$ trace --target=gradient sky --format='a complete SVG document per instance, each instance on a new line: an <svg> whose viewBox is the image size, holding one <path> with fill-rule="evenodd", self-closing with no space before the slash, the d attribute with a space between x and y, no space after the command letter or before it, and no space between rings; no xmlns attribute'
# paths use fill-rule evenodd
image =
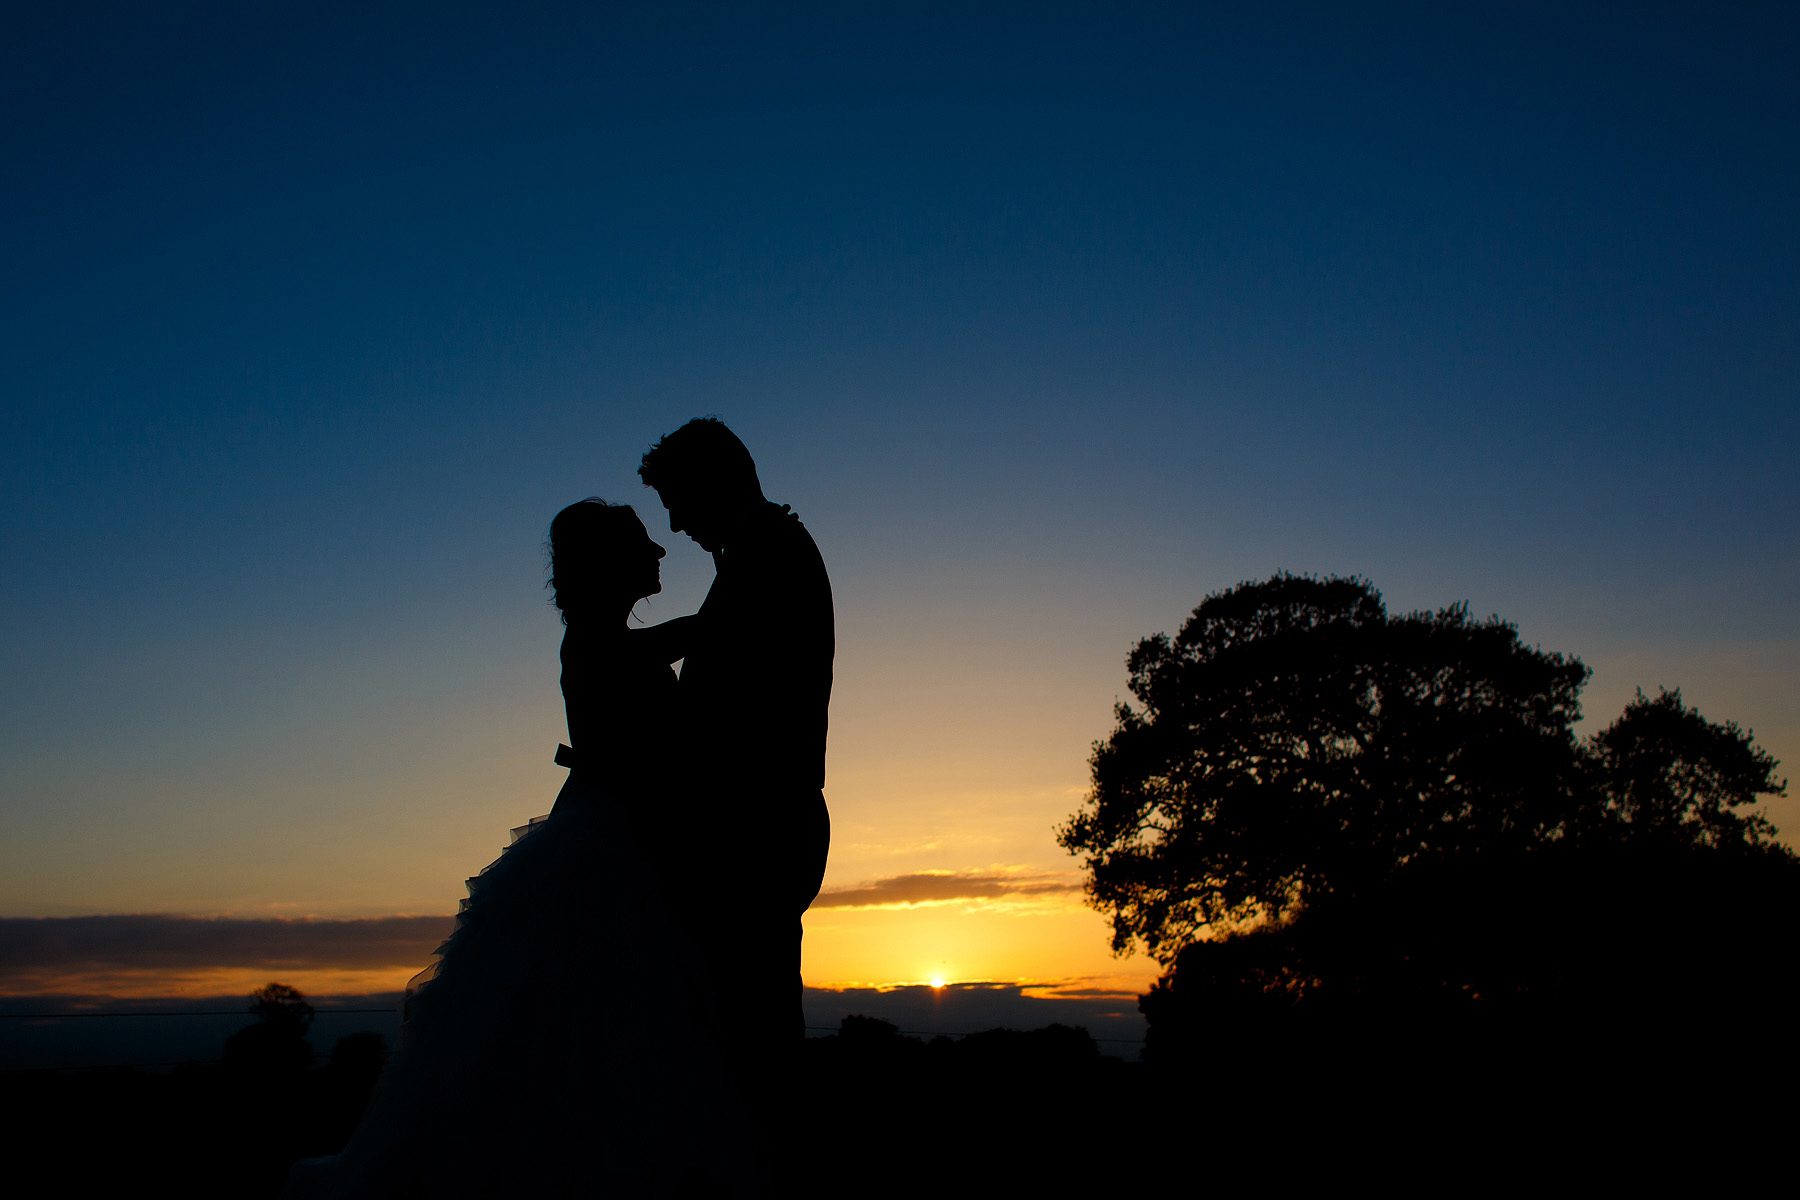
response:
<svg viewBox="0 0 1800 1200"><path fill-rule="evenodd" d="M1785 5L923 5L433 5L26 5L0 41L4 397L0 457L0 917L124 914L342 918L451 913L468 876L556 793L558 625L541 588L548 517L589 493L637 504L670 553L648 622L694 610L711 569L634 478L647 443L694 414L717 413L752 447L768 492L804 517L833 573L839 643L827 790L836 828L825 902L808 920L808 982L875 985L942 979L1142 988L1152 964L1113 958L1051 829L1078 805L1136 638L1176 627L1205 594L1276 571L1362 573L1400 610L1465 601L1590 664L1589 721L1608 722L1638 688L1677 687L1709 717L1742 722L1784 763L1800 762L1800 506L1791 458L1800 442L1800 9ZM399 982L417 962L346 961L343 988ZM152 990L172 965L116 963L109 988ZM0 987L56 986L51 962ZM1770 809L1792 842L1800 800Z"/></svg>

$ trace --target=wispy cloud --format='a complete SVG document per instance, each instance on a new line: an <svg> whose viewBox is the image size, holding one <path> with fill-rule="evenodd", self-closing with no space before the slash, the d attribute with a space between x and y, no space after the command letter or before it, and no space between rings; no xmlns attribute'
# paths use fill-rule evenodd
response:
<svg viewBox="0 0 1800 1200"><path fill-rule="evenodd" d="M852 887L825 891L813 902L813 908L850 908L899 907L964 901L1003 900L1021 897L1079 892L1081 884L1070 878L1053 874L997 871L928 871L887 877Z"/></svg>
<svg viewBox="0 0 1800 1200"><path fill-rule="evenodd" d="M14 978L75 969L180 970L232 967L285 970L316 968L378 968L424 963L453 927L451 917L393 916L362 919L311 919L204 917L158 914L135 914L50 918L0 918L0 990Z"/></svg>

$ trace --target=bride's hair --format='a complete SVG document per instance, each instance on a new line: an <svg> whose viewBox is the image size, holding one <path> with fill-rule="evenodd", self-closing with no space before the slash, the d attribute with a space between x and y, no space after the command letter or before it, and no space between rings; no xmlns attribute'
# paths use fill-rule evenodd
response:
<svg viewBox="0 0 1800 1200"><path fill-rule="evenodd" d="M566 625L571 612L583 610L594 601L605 597L614 559L612 548L634 529L635 513L631 506L611 504L594 496L564 507L552 520L547 543L550 575L545 585L552 589L551 602L560 612Z"/></svg>

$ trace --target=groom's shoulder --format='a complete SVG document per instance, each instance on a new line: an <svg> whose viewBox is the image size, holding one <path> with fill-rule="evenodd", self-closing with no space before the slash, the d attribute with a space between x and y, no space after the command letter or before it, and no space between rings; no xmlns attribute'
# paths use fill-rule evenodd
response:
<svg viewBox="0 0 1800 1200"><path fill-rule="evenodd" d="M763 566L793 580L797 577L815 576L824 581L826 574L822 556L812 535L789 506L770 503L760 516L754 538L756 549L751 553Z"/></svg>

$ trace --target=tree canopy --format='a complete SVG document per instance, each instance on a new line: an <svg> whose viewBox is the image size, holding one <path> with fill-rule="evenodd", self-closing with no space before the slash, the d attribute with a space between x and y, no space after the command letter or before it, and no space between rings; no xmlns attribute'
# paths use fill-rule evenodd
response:
<svg viewBox="0 0 1800 1200"><path fill-rule="evenodd" d="M228 1068L254 1074L299 1074L306 1070L310 1061L310 1048L305 1038L314 1016L314 1008L297 988L273 981L251 995L248 1010L257 1017L257 1023L235 1032L225 1042L223 1061Z"/></svg>
<svg viewBox="0 0 1800 1200"><path fill-rule="evenodd" d="M1377 893L1408 868L1547 847L1655 839L1669 846L1765 847L1775 830L1752 806L1783 789L1771 760L1736 726L1711 724L1672 693L1637 698L1613 726L1586 740L1574 732L1588 669L1575 658L1525 645L1514 627L1496 617L1473 619L1464 605L1392 616L1376 590L1361 579L1276 576L1209 596L1172 639L1161 634L1141 641L1127 659L1132 703L1118 704L1113 734L1094 746L1089 800L1058 832L1060 844L1086 861L1090 900L1112 918L1116 951L1139 943L1166 964L1197 938L1291 920L1313 902Z"/></svg>

